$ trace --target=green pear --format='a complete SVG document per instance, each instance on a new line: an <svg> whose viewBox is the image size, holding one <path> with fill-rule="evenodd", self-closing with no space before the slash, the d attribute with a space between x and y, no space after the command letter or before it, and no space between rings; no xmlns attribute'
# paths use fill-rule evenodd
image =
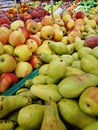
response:
<svg viewBox="0 0 98 130"><path fill-rule="evenodd" d="M74 61L79 60L79 57L78 52L74 52L72 55Z"/></svg>
<svg viewBox="0 0 98 130"><path fill-rule="evenodd" d="M15 95L11 95L13 96L0 96L0 108L1 106L0 113L0 119L4 117L10 113L11 112L15 110L23 107L28 105L32 103L32 102L31 98L29 98L21 96Z"/></svg>
<svg viewBox="0 0 98 130"><path fill-rule="evenodd" d="M43 117L44 111L44 105L36 104L31 104L27 106L20 109L18 116L18 124L22 127L26 129L35 130L35 129L39 129L41 125Z"/></svg>
<svg viewBox="0 0 98 130"><path fill-rule="evenodd" d="M67 54L71 54L70 55L74 53L75 51L74 43L70 43L72 44L68 44L66 45L68 50Z"/></svg>
<svg viewBox="0 0 98 130"><path fill-rule="evenodd" d="M14 130L15 126L15 122L12 121L7 119L4 119L0 120L0 130Z"/></svg>
<svg viewBox="0 0 98 130"><path fill-rule="evenodd" d="M48 71L48 64L43 64L39 69L38 74L41 75L47 75Z"/></svg>
<svg viewBox="0 0 98 130"><path fill-rule="evenodd" d="M98 114L98 87L89 87L91 88L86 88L82 93L79 99L79 105L82 111L92 116L97 116Z"/></svg>
<svg viewBox="0 0 98 130"><path fill-rule="evenodd" d="M80 60L76 60L75 62L74 60L71 66L82 70L81 67L81 65Z"/></svg>
<svg viewBox="0 0 98 130"><path fill-rule="evenodd" d="M95 75L88 73L83 73L85 74L77 75L69 76L64 78L59 82L58 87L58 92L63 96L61 97L70 98L74 98L80 96L80 95L83 91L85 89L92 86L97 86L98 84L98 77Z"/></svg>
<svg viewBox="0 0 98 130"><path fill-rule="evenodd" d="M47 101L49 102L45 104L45 106L44 115L42 123L41 128L40 130L67 130L67 128L62 121L59 115L57 105L54 101L50 99L50 101Z"/></svg>
<svg viewBox="0 0 98 130"><path fill-rule="evenodd" d="M39 56L42 61L46 63L50 63L50 61L54 58L58 57L58 55L54 54L50 54L43 52L39 55Z"/></svg>
<svg viewBox="0 0 98 130"><path fill-rule="evenodd" d="M98 121L93 123L92 123L89 125L83 128L82 130L98 130Z"/></svg>
<svg viewBox="0 0 98 130"><path fill-rule="evenodd" d="M69 66L67 66L67 71L65 73L65 77L71 76L74 75L80 75L85 73L85 72L78 68L73 67Z"/></svg>
<svg viewBox="0 0 98 130"><path fill-rule="evenodd" d="M92 54L93 55L98 59L98 47L97 45L94 49L93 47Z"/></svg>
<svg viewBox="0 0 98 130"><path fill-rule="evenodd" d="M92 54L92 49L88 47L81 47L83 48L79 49L78 54L80 59L86 55L91 54Z"/></svg>
<svg viewBox="0 0 98 130"><path fill-rule="evenodd" d="M48 43L48 44L51 50L52 50L57 54L59 55L66 54L68 50L67 51L67 46L62 42L57 42L51 41L49 42Z"/></svg>
<svg viewBox="0 0 98 130"><path fill-rule="evenodd" d="M65 98L61 99L58 103L58 109L60 114L62 118L70 124L79 128L82 129L87 126L91 124L92 123L96 122L97 120L97 119L93 117L88 115L81 110L79 106L78 101L77 101L73 99L68 99Z"/></svg>
<svg viewBox="0 0 98 130"><path fill-rule="evenodd" d="M8 117L8 121L9 120L16 122L18 121L18 116L19 110L15 111Z"/></svg>
<svg viewBox="0 0 98 130"><path fill-rule="evenodd" d="M20 126L18 126L14 129L17 130L30 130L25 128L24 128Z"/></svg>
<svg viewBox="0 0 98 130"><path fill-rule="evenodd" d="M36 75L31 81L33 86L33 84L46 84L47 82L47 76L45 75L40 75L42 74L38 75Z"/></svg>
<svg viewBox="0 0 98 130"><path fill-rule="evenodd" d="M20 88L20 89L16 91L16 95L20 96L18 95L22 96L29 97L32 99L36 99L36 97L32 94L31 93L29 87L28 89L26 85L24 88Z"/></svg>
<svg viewBox="0 0 98 130"><path fill-rule="evenodd" d="M54 59L49 63L48 68L48 76L49 76L55 80L55 83L59 82L59 80L61 80L64 76L67 69L67 65L64 59L59 58L55 58L57 59Z"/></svg>
<svg viewBox="0 0 98 130"><path fill-rule="evenodd" d="M94 75L98 76L98 59L94 56L89 54L87 55L86 55L81 59L80 64L81 62L81 67L85 72L94 74Z"/></svg>
<svg viewBox="0 0 98 130"><path fill-rule="evenodd" d="M45 101L47 101L51 98L56 102L60 100L61 99L61 95L59 93L57 89L57 85L55 84L49 84L43 85L37 84L39 85L32 85L32 87L30 89L31 93L37 97Z"/></svg>
<svg viewBox="0 0 98 130"><path fill-rule="evenodd" d="M63 55L62 54L60 58L64 60L66 60L64 61L68 64L66 65L71 65L73 61L73 59L72 55L66 54Z"/></svg>
<svg viewBox="0 0 98 130"><path fill-rule="evenodd" d="M41 44L38 48L36 52L36 54L41 54L43 52L50 54L52 54L52 51L49 46L48 43L45 43Z"/></svg>
<svg viewBox="0 0 98 130"><path fill-rule="evenodd" d="M81 38L77 37L76 36L74 46L76 51L77 51L83 47L84 45L84 40L81 40Z"/></svg>

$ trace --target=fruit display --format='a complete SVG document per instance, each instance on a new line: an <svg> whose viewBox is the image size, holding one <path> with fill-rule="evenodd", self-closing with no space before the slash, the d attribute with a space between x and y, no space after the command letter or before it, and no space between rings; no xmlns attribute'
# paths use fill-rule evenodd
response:
<svg viewBox="0 0 98 130"><path fill-rule="evenodd" d="M53 16L49 15L42 16L41 20L37 20L31 18L23 20L24 19L18 19L11 21L7 23L3 22L0 22L0 109L0 130L87 130L98 129L98 91L97 93L98 85L98 17L94 15L92 17L84 11L79 11L75 12L69 8L65 11L61 13L63 14L54 13ZM42 9L42 7L38 7L38 9Z"/></svg>

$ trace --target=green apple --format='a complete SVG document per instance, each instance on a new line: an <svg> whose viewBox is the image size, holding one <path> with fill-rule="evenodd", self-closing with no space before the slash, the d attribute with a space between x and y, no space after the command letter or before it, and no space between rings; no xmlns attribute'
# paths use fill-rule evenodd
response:
<svg viewBox="0 0 98 130"><path fill-rule="evenodd" d="M26 45L18 45L14 50L13 54L17 60L18 61L27 61L31 58L32 54L32 53L29 48L28 45L24 44Z"/></svg>
<svg viewBox="0 0 98 130"><path fill-rule="evenodd" d="M11 45L8 44L4 45L4 50L6 54L8 54L13 55L14 47Z"/></svg>
<svg viewBox="0 0 98 130"><path fill-rule="evenodd" d="M16 66L16 59L12 56L8 54L4 54L0 55L0 73L9 72L11 72L15 70Z"/></svg>
<svg viewBox="0 0 98 130"><path fill-rule="evenodd" d="M98 87L92 87L85 89L81 95L79 99L79 105L82 111L92 116L97 116L98 114Z"/></svg>
<svg viewBox="0 0 98 130"><path fill-rule="evenodd" d="M15 74L16 74L18 78L23 78L29 74L33 71L33 68L31 64L27 62L23 61L21 61L17 63L15 70Z"/></svg>
<svg viewBox="0 0 98 130"><path fill-rule="evenodd" d="M3 54L4 54L4 47L2 43L0 41L0 55Z"/></svg>

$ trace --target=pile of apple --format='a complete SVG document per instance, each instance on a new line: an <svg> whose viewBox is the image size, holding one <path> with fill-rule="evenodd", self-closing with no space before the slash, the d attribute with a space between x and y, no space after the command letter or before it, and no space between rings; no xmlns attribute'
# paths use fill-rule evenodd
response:
<svg viewBox="0 0 98 130"><path fill-rule="evenodd" d="M48 44L48 40L52 40L56 42L61 42L67 45L69 52L69 54L72 54L73 50L72 49L73 44L75 41L75 37L79 37L81 39L86 37L91 34L96 35L96 31L95 30L97 27L98 21L98 17L92 19L88 18L84 12L78 12L75 14L69 11L65 11L61 16L58 14L54 14L54 17L45 15L42 20L41 22L36 22L35 20L29 19L24 22L24 21L18 19L8 24L1 24L0 29L0 93L2 93L8 89L12 84L16 83L21 79L28 75L29 74L35 69L43 64L43 62L41 58L40 57L41 52L45 52L51 54L54 52L49 48Z"/></svg>

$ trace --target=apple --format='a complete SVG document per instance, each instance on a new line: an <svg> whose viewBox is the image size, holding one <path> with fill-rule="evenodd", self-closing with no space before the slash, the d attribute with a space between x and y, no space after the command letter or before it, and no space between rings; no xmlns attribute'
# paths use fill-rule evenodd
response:
<svg viewBox="0 0 98 130"><path fill-rule="evenodd" d="M63 42L66 46L68 43L68 36L63 36L62 40L61 38L61 42Z"/></svg>
<svg viewBox="0 0 98 130"><path fill-rule="evenodd" d="M16 59L12 56L8 54L4 54L0 55L0 73L9 72L11 72L15 70L16 66Z"/></svg>
<svg viewBox="0 0 98 130"><path fill-rule="evenodd" d="M61 29L57 28L55 28L54 31L54 36L53 37L54 41L57 41L58 42L59 40L60 42L63 37L63 33Z"/></svg>
<svg viewBox="0 0 98 130"><path fill-rule="evenodd" d="M5 26L1 26L0 29L6 32L8 35L9 36L11 32L11 30Z"/></svg>
<svg viewBox="0 0 98 130"><path fill-rule="evenodd" d="M32 14L31 12L32 19L38 18L39 16L39 14L37 10L32 10Z"/></svg>
<svg viewBox="0 0 98 130"><path fill-rule="evenodd" d="M4 45L8 43L9 35L8 36L7 32L3 31L5 30L0 29L0 43L1 41L3 45L4 43Z"/></svg>
<svg viewBox="0 0 98 130"><path fill-rule="evenodd" d="M19 80L17 76L15 76L17 75L11 72L6 72L2 74L0 78L0 93L2 93L6 91L10 86L11 88L11 85L16 84L18 81Z"/></svg>
<svg viewBox="0 0 98 130"><path fill-rule="evenodd" d="M7 54L13 55L14 49L15 48L11 45L7 44L8 45L3 45L4 47L4 52Z"/></svg>
<svg viewBox="0 0 98 130"><path fill-rule="evenodd" d="M97 16L93 19L95 20L97 25L98 25L98 16Z"/></svg>
<svg viewBox="0 0 98 130"><path fill-rule="evenodd" d="M72 30L73 29L75 25L75 22L72 18L67 20L64 22L64 26L68 29L66 30Z"/></svg>
<svg viewBox="0 0 98 130"><path fill-rule="evenodd" d="M24 21L25 23L28 19L32 19L32 18L31 14L27 13L28 14L24 14Z"/></svg>
<svg viewBox="0 0 98 130"><path fill-rule="evenodd" d="M33 69L32 65L28 62L24 61L21 61L17 63L15 70L15 74L16 74L18 78L23 78L28 75L33 71Z"/></svg>
<svg viewBox="0 0 98 130"><path fill-rule="evenodd" d="M62 28L56 23L55 23L51 26L54 28L60 28L58 29Z"/></svg>
<svg viewBox="0 0 98 130"><path fill-rule="evenodd" d="M62 30L63 34L63 36L67 34L67 29L63 26L59 28Z"/></svg>
<svg viewBox="0 0 98 130"><path fill-rule="evenodd" d="M37 51L38 47L38 45L36 41L32 39L30 39L30 38L26 40L26 45L27 43L28 47L32 53L35 53Z"/></svg>
<svg viewBox="0 0 98 130"><path fill-rule="evenodd" d="M41 66L42 64L42 62L38 55L34 55L30 58L29 62L32 66L34 69L35 69Z"/></svg>
<svg viewBox="0 0 98 130"><path fill-rule="evenodd" d="M76 13L74 17L77 19L81 19L79 18L83 19L85 17L85 13L83 11L80 11L76 12Z"/></svg>
<svg viewBox="0 0 98 130"><path fill-rule="evenodd" d="M72 18L70 14L64 13L63 12L62 18L63 22L67 21L67 20Z"/></svg>
<svg viewBox="0 0 98 130"><path fill-rule="evenodd" d="M82 36L80 30L76 29L73 29L68 35L68 39L69 43L74 43L75 41L75 37L77 37L81 38Z"/></svg>
<svg viewBox="0 0 98 130"><path fill-rule="evenodd" d="M17 61L27 61L31 58L32 54L32 53L27 44L23 44L25 45L19 45L16 47L15 48L13 54Z"/></svg>
<svg viewBox="0 0 98 130"><path fill-rule="evenodd" d="M23 26L24 28L25 25L23 21L18 19L18 20L13 21L10 25L11 30L17 30L18 27Z"/></svg>
<svg viewBox="0 0 98 130"><path fill-rule="evenodd" d="M81 109L83 112L88 114L92 116L97 116L98 114L98 88L93 86L93 87L86 88L82 93L79 99L79 105Z"/></svg>
<svg viewBox="0 0 98 130"><path fill-rule="evenodd" d="M4 46L0 41L0 55L5 53Z"/></svg>
<svg viewBox="0 0 98 130"><path fill-rule="evenodd" d="M29 38L37 42L37 43L39 47L41 45L41 41L40 36L39 36L35 34L36 35L30 35Z"/></svg>
<svg viewBox="0 0 98 130"><path fill-rule="evenodd" d="M29 32L25 27L21 26L17 29L17 30L21 32L22 32L22 33L25 37L25 39L28 39L30 34Z"/></svg>
<svg viewBox="0 0 98 130"><path fill-rule="evenodd" d="M38 32L39 28L38 23L34 20L29 20L31 19L27 20L27 22L25 24L26 29L31 33L35 34L36 33Z"/></svg>
<svg viewBox="0 0 98 130"><path fill-rule="evenodd" d="M43 17L41 23L42 21L42 25L45 26L49 25L52 26L53 24L53 20L51 16L46 15L46 16Z"/></svg>
<svg viewBox="0 0 98 130"><path fill-rule="evenodd" d="M2 24L6 24L10 25L11 24L11 20L6 16L2 16L0 19L0 23Z"/></svg>
<svg viewBox="0 0 98 130"><path fill-rule="evenodd" d="M26 39L25 38L24 34L21 32L17 30L13 31L12 31L9 36L9 44L10 44L15 47L19 45L24 44Z"/></svg>
<svg viewBox="0 0 98 130"><path fill-rule="evenodd" d="M38 30L39 31L40 31L43 25L42 26L42 22L37 22Z"/></svg>
<svg viewBox="0 0 98 130"><path fill-rule="evenodd" d="M76 23L74 28L75 28L81 31L82 32L84 32L85 28L85 26L81 23Z"/></svg>
<svg viewBox="0 0 98 130"><path fill-rule="evenodd" d="M59 25L60 27L64 26L64 23L62 19L60 18L55 18L54 21L54 23Z"/></svg>
<svg viewBox="0 0 98 130"><path fill-rule="evenodd" d="M53 38L54 34L54 28L52 26L48 25L47 26L43 26L41 30L41 37L44 39L49 40Z"/></svg>

